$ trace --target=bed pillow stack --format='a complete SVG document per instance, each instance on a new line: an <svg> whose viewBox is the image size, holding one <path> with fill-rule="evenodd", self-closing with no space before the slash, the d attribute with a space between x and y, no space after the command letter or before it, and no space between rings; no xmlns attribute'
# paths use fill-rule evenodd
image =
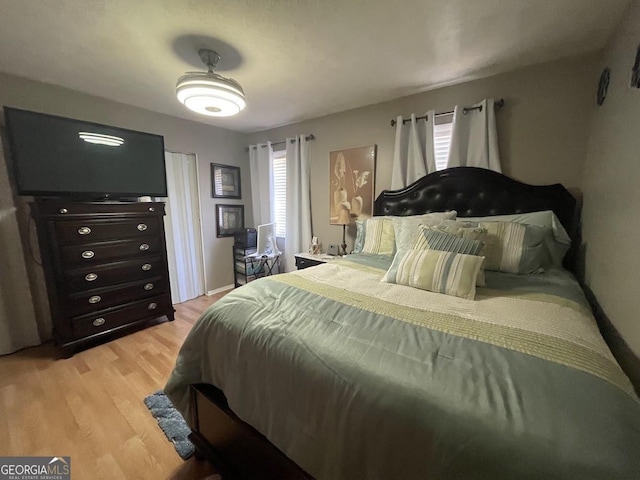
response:
<svg viewBox="0 0 640 480"><path fill-rule="evenodd" d="M357 230L353 253L363 253L383 255L393 255L396 250L410 248L417 234L419 225L437 225L444 220L454 220L457 213L453 210L448 212L435 212L427 214L403 217L389 216L372 217L363 221L355 221Z"/></svg>
<svg viewBox="0 0 640 480"><path fill-rule="evenodd" d="M429 249L478 256L485 256L485 245L484 241L487 233L486 229L475 227L448 225L457 223L454 221L446 221L437 226L421 226L412 249ZM476 278L476 286L485 286L484 263Z"/></svg>
<svg viewBox="0 0 640 480"><path fill-rule="evenodd" d="M509 215L504 215L480 217L459 218L455 220L465 224L474 223L478 224L482 222L506 222L522 224L531 227L539 232L527 231L529 238L524 242L530 247L538 241L537 238L542 236L542 244L536 249L531 249L543 258L538 260L541 264L550 266L561 267L564 258L571 245L571 239L553 211L552 210L543 211Z"/></svg>
<svg viewBox="0 0 640 480"><path fill-rule="evenodd" d="M484 285L483 265L485 244L480 240L486 231L476 226L468 228L462 225L449 224L445 221L437 225L419 225L418 233L409 249L399 249L391 266L382 280L383 282L394 283L439 293L456 296L467 299L475 299L476 285ZM447 229L456 234L443 231Z"/></svg>

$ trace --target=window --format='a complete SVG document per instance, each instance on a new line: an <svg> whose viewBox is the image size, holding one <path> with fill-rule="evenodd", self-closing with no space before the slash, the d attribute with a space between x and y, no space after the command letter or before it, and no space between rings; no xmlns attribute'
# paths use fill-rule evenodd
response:
<svg viewBox="0 0 640 480"><path fill-rule="evenodd" d="M436 170L441 170L446 169L450 148L453 124L453 114L448 114L435 117L434 134L434 145Z"/></svg>
<svg viewBox="0 0 640 480"><path fill-rule="evenodd" d="M274 152L273 157L273 172L274 194L276 233L276 237L285 237L286 227L286 152L283 150Z"/></svg>

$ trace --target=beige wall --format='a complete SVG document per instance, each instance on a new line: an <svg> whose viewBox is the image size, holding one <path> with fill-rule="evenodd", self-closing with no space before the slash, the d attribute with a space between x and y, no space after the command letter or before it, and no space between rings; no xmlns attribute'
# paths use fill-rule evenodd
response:
<svg viewBox="0 0 640 480"><path fill-rule="evenodd" d="M452 110L455 104L473 104L487 97L504 98L506 105L497 115L500 149L504 173L519 180L534 184L563 183L566 187L581 188L590 119L594 95L594 77L598 55L593 54L557 61L394 100L248 135L251 144L268 140L279 141L299 133L314 134L316 139L311 145L311 185L313 229L325 247L330 243L341 243L341 227L329 225L328 158L331 150L377 143L376 195L383 189L389 188L395 131L388 122L397 115L422 114L430 108L439 112ZM347 243L352 247L352 237Z"/></svg>
<svg viewBox="0 0 640 480"><path fill-rule="evenodd" d="M166 149L178 152L197 154L204 244L206 290L213 290L233 283L230 255L233 238L216 238L215 205L221 201L211 198L210 167L211 162L241 166L243 196L242 200L226 200L222 203L245 204L245 214L251 219L250 179L247 156L244 150L246 143L244 134L181 119L122 104L55 86L0 73L0 105L5 105L112 125L164 135ZM4 124L4 117L0 114L0 124Z"/></svg>
<svg viewBox="0 0 640 480"><path fill-rule="evenodd" d="M602 107L597 107L593 116L584 183L583 236L586 252L585 281L595 294L607 315L635 353L640 356L640 315L634 301L638 298L640 279L640 255L638 251L640 228L638 217L640 210L640 89L629 89L629 81L636 50L640 44L640 2L636 1L631 7L623 22L612 38L599 65L598 71L591 83L596 84L600 70L608 65L611 69L611 79L608 95Z"/></svg>

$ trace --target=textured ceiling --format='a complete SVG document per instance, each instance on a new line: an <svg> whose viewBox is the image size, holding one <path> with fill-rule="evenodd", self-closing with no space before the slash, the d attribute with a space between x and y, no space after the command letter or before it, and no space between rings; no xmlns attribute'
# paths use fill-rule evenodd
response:
<svg viewBox="0 0 640 480"><path fill-rule="evenodd" d="M376 1L334 0L252 0L0 0L0 71L58 85L162 113L245 132L260 130L382 101L531 64L602 48L631 0L380 0ZM235 118L213 119L191 113L175 99L175 82L185 71L204 70L196 52L201 46L216 49L223 55L217 73L237 79L245 90L249 106Z"/></svg>

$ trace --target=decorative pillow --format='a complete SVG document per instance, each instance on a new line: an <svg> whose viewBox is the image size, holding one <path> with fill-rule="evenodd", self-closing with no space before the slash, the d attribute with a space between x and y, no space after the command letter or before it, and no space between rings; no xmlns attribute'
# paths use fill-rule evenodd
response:
<svg viewBox="0 0 640 480"><path fill-rule="evenodd" d="M354 247L352 253L361 253L364 245L365 231L365 221L361 220L356 220L356 238L354 243Z"/></svg>
<svg viewBox="0 0 640 480"><path fill-rule="evenodd" d="M478 256L485 256L485 245L482 241L466 238L462 236L441 231L438 226L434 227L424 225L419 227L419 234L416 238L412 250L429 249ZM485 286L484 268L481 268L477 278L477 286ZM483 238L486 236L487 231L475 226L473 230L481 230Z"/></svg>
<svg viewBox="0 0 640 480"><path fill-rule="evenodd" d="M479 227L478 222L461 221L453 220L444 220L433 228L448 234L452 234L458 237L470 240L484 241L487 233L486 229ZM458 253L464 253L463 251Z"/></svg>
<svg viewBox="0 0 640 480"><path fill-rule="evenodd" d="M393 216L393 226L395 234L396 250L407 250L412 248L415 239L418 235L418 228L422 225L437 225L444 220L454 220L457 213L456 211L451 211L447 212L435 212L423 215L405 216Z"/></svg>
<svg viewBox="0 0 640 480"><path fill-rule="evenodd" d="M412 249L428 249L479 256L483 254L484 244L482 241L468 239L453 234L442 232L436 227L421 225L419 228L419 234L416 238ZM486 230L483 231L486 235Z"/></svg>
<svg viewBox="0 0 640 480"><path fill-rule="evenodd" d="M373 217L364 221L364 239L361 253L377 254L384 255L392 255L395 250L395 240L393 224L391 217Z"/></svg>
<svg viewBox="0 0 640 480"><path fill-rule="evenodd" d="M443 294L451 295L471 300L475 298L477 277L485 257L460 254L434 250L411 250L399 251L395 256L391 266L383 278L382 282L399 284Z"/></svg>
<svg viewBox="0 0 640 480"><path fill-rule="evenodd" d="M553 211L548 210L542 211L508 215L502 215L482 217L472 217L458 219L464 221L472 221L479 222L492 221L511 222L545 227L551 230L550 234L546 236L545 243L550 265L561 266L564 257L571 245L571 239Z"/></svg>
<svg viewBox="0 0 640 480"><path fill-rule="evenodd" d="M486 258L485 269L520 274L540 273L544 271L546 255L545 239L549 230L539 226L508 222L479 222L479 226L488 230L485 241L486 249Z"/></svg>

